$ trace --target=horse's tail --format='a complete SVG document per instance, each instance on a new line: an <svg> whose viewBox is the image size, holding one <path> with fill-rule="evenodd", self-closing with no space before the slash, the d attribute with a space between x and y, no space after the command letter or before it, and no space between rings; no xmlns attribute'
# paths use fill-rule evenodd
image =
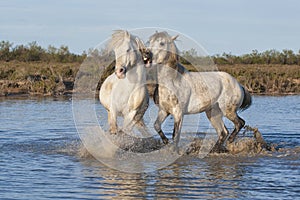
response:
<svg viewBox="0 0 300 200"><path fill-rule="evenodd" d="M252 98L250 94L247 89L245 89L242 85L241 87L243 90L244 96L243 101L240 107L238 108L242 111L243 111L250 107L252 103Z"/></svg>

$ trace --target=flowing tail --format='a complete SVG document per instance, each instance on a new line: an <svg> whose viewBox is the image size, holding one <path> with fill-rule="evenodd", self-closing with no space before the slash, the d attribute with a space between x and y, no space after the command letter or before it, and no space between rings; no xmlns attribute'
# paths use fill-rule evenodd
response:
<svg viewBox="0 0 300 200"><path fill-rule="evenodd" d="M239 109L242 111L243 111L250 107L252 103L252 98L249 92L242 86L240 87L243 89L244 95L243 101Z"/></svg>

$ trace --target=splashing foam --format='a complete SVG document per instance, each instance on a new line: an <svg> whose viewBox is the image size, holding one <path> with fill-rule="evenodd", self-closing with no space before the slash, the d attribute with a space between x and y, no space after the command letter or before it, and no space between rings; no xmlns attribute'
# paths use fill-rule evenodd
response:
<svg viewBox="0 0 300 200"><path fill-rule="evenodd" d="M262 135L257 128L254 128L249 126L245 126L245 130L242 137L237 138L233 143L226 142L226 149L229 151L225 154L238 155L250 155L263 154L267 154L270 152L274 152L276 151L275 146L277 145L273 144L268 144L264 139ZM200 148L202 145L202 139L195 138L191 145L191 147L187 153L188 154L194 155L199 154L200 150ZM214 153L212 154L216 155L219 153ZM246 134L247 131L247 136Z"/></svg>
<svg viewBox="0 0 300 200"><path fill-rule="evenodd" d="M228 151L227 153L210 153L210 155L241 155L245 156L262 155L273 155L274 151L283 154L291 155L300 153L300 147L290 148L277 148L275 144L268 144L264 139L262 135L258 129L246 125L243 135L239 137L232 143L227 142L226 147ZM100 149L105 149L105 152L101 152L101 155L110 158L116 157L118 150L133 152L138 153L145 153L158 150L164 148L165 146L159 139L153 138L139 138L135 137L125 134L120 133L116 135L110 135L107 133L109 135L108 138L114 143L102 143L102 147L104 147ZM210 150L215 143L215 138L206 138L203 145L204 138L194 138L187 148L183 150L180 150L180 154L184 155L188 155L197 156L201 157L201 152L206 152ZM78 156L82 158L91 158L93 157L83 144L78 148ZM95 146L95 143L91 141L92 142L88 142L89 148ZM98 147L93 147L96 149Z"/></svg>
<svg viewBox="0 0 300 200"><path fill-rule="evenodd" d="M255 128L248 126L245 127L244 136L246 132L251 132L253 133L253 137L249 137L239 138L234 142L232 143L228 143L227 141L227 147L228 151L232 154L256 154L261 153L274 152L276 151L275 146L274 144L267 144L264 139L262 135L259 131L258 128Z"/></svg>

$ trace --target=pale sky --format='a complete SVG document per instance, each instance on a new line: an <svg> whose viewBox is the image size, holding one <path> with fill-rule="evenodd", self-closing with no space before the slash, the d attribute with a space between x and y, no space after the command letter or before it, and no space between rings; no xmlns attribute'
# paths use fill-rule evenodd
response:
<svg viewBox="0 0 300 200"><path fill-rule="evenodd" d="M172 29L182 33L192 38L202 45L210 55L226 53L230 53L238 55L248 53L255 49L262 51L273 49L279 50L288 49L298 52L300 48L300 0L294 0L179 0L97 0L0 0L0 41L7 40L17 45L36 41L40 45L46 48L50 45L56 46L67 45L72 53L80 53L94 47L109 37L114 29L129 29L148 27L158 27Z"/></svg>

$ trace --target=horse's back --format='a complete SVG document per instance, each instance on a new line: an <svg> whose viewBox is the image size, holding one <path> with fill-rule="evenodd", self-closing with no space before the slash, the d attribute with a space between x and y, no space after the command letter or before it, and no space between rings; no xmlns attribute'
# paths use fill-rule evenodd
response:
<svg viewBox="0 0 300 200"><path fill-rule="evenodd" d="M201 111L216 103L219 103L221 107L225 108L228 103L238 106L242 103L243 96L243 92L242 87L234 77L229 74L225 72L212 72L190 72L185 75L189 81L192 89L191 97L189 101L189 113L197 110Z"/></svg>
<svg viewBox="0 0 300 200"><path fill-rule="evenodd" d="M220 93L222 89L223 85L222 86L222 81L219 74L216 72L190 72L186 74L188 75L187 76L193 91L198 95L208 95L214 98L218 96Z"/></svg>
<svg viewBox="0 0 300 200"><path fill-rule="evenodd" d="M222 91L222 83L220 79L216 77L218 75L217 74L209 72L189 72L184 75L185 79L189 84L190 94L190 98L187 99L187 114L199 113L204 111L210 107L216 102L217 102Z"/></svg>

